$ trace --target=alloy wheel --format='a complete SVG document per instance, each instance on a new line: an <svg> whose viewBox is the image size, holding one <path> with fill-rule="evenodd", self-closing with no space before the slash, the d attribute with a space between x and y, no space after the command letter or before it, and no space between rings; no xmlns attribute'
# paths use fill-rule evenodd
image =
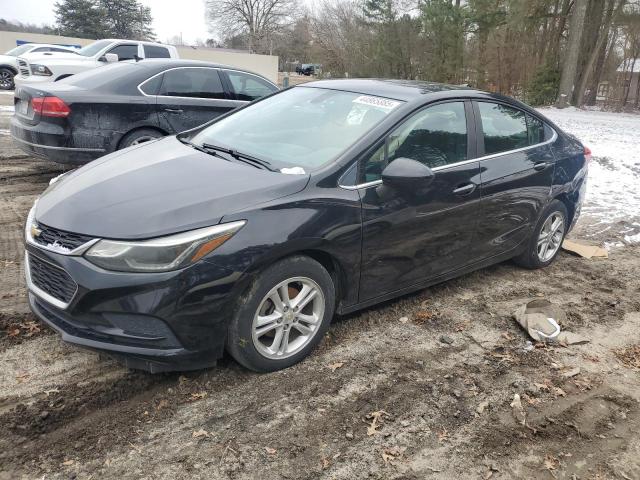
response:
<svg viewBox="0 0 640 480"><path fill-rule="evenodd" d="M8 90L13 88L13 79L11 73L5 70L4 71L0 71L0 89L4 89Z"/></svg>
<svg viewBox="0 0 640 480"><path fill-rule="evenodd" d="M537 246L537 254L540 262L545 263L552 259L560 247L564 234L564 217L561 213L556 211L550 215L544 223L539 235Z"/></svg>
<svg viewBox="0 0 640 480"><path fill-rule="evenodd" d="M149 135L145 135L147 136L141 136L137 138L130 143L130 146L136 145L150 141L156 139L156 137Z"/></svg>
<svg viewBox="0 0 640 480"><path fill-rule="evenodd" d="M262 300L254 317L252 327L252 339L255 347L262 356L272 359L282 359L292 356L304 348L314 337L318 331L324 315L325 305L325 296L318 284L310 278L304 277L294 277L281 282L270 290Z"/></svg>

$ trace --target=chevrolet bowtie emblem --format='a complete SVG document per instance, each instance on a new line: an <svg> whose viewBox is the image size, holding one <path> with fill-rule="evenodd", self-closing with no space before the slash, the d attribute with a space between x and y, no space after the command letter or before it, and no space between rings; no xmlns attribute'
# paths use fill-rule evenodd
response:
<svg viewBox="0 0 640 480"><path fill-rule="evenodd" d="M31 236L34 238L38 237L42 232L42 230L38 228L39 227L35 224L33 224L32 223L30 233L31 231Z"/></svg>

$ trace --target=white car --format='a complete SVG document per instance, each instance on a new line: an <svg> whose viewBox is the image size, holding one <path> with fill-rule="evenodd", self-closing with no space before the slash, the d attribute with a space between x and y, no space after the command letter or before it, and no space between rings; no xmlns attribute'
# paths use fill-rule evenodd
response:
<svg viewBox="0 0 640 480"><path fill-rule="evenodd" d="M16 86L33 84L54 81L110 63L126 60L135 60L147 58L179 58L177 49L172 46L151 42L114 39L97 40L73 53L62 53L22 56L18 58L18 74L14 79Z"/></svg>
<svg viewBox="0 0 640 480"><path fill-rule="evenodd" d="M14 87L14 76L18 74L18 68L17 57L29 54L51 55L53 52L60 53L72 53L77 50L76 48L52 44L25 43L12 49L0 56L0 90L12 90Z"/></svg>

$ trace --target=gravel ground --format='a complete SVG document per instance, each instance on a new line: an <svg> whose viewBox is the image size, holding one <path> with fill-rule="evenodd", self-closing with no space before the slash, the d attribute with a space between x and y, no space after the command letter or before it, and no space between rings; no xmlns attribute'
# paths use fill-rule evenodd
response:
<svg viewBox="0 0 640 480"><path fill-rule="evenodd" d="M2 133L8 119L0 113L0 386L0 479L108 478L237 479L376 478L380 479L523 478L638 479L640 470L640 246L627 243L612 250L608 259L585 260L562 252L554 265L542 271L529 271L504 263L335 321L319 349L308 360L285 371L264 375L249 373L226 358L214 369L186 374L153 375L127 370L98 354L66 345L28 312L22 275L22 225L30 205L60 168L19 154ZM532 345L510 316L517 307L535 298L548 298L568 312L563 328L590 338L590 344L567 347ZM614 228L593 236L593 218L584 217L574 233L601 242L621 242L624 230ZM511 406L517 393L521 398L522 412ZM9 96L0 96L0 105L8 105Z"/></svg>

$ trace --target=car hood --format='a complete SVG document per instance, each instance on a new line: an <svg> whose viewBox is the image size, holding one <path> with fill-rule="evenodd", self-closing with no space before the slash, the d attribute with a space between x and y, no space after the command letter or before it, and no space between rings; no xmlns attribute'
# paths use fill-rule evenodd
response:
<svg viewBox="0 0 640 480"><path fill-rule="evenodd" d="M35 217L38 222L54 228L97 237L116 239L137 239L150 238L218 224L224 215L298 192L305 187L309 179L308 175L288 175L255 168L250 165L230 161L203 153L183 144L174 137L166 138L126 149L106 156L64 176L47 189L37 202Z"/></svg>
<svg viewBox="0 0 640 480"><path fill-rule="evenodd" d="M17 65L17 57L12 56L8 55L0 55L0 64L5 64L13 65L13 66Z"/></svg>
<svg viewBox="0 0 640 480"><path fill-rule="evenodd" d="M29 53L25 54L20 57L32 64L38 64L53 65L60 64L65 65L71 63L80 63L91 62L95 60L93 57L87 57L75 53L51 52L46 54L38 53Z"/></svg>

